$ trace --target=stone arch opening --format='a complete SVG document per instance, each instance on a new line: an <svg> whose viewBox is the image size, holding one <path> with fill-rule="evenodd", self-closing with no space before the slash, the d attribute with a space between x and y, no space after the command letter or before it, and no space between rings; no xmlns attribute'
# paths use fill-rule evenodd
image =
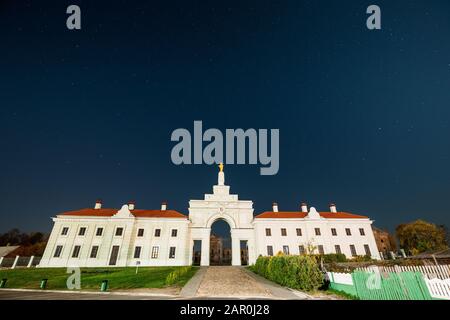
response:
<svg viewBox="0 0 450 320"><path fill-rule="evenodd" d="M232 261L232 247L231 230L231 226L226 219L219 218L214 221L211 225L210 240L210 266L216 266L231 265Z"/></svg>

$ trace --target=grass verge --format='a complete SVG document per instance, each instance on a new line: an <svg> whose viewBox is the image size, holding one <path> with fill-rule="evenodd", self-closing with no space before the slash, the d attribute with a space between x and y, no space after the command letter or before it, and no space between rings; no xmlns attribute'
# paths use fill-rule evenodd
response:
<svg viewBox="0 0 450 320"><path fill-rule="evenodd" d="M137 274L134 267L126 268L81 268L81 290L99 290L103 280L108 280L109 286L109 290L116 290L162 288L169 287L166 282L168 275L184 268L184 272L178 273L180 274L170 287L182 287L197 272L198 268L194 267L186 269L186 267L140 267ZM28 269L0 270L0 279L8 279L6 287L7 288L39 289L40 283L42 279L48 279L47 285L47 289L52 290L67 290L67 279L71 276L67 272L67 268L33 268Z"/></svg>
<svg viewBox="0 0 450 320"><path fill-rule="evenodd" d="M338 296L347 300L360 300L359 298L342 291L340 291L329 288L325 291L323 291L324 293Z"/></svg>

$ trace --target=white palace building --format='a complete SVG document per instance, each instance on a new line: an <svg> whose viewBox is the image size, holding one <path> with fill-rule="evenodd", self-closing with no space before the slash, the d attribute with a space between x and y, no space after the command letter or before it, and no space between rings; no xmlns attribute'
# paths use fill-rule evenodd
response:
<svg viewBox="0 0 450 320"><path fill-rule="evenodd" d="M218 176L218 184L213 186L213 193L205 195L203 200L190 200L188 216L167 208L167 204L163 203L160 210L138 210L132 202L119 209L103 209L101 201L97 201L94 208L83 209L60 214L53 218L54 226L39 267L67 267L71 266L88 267L123 266L182 266L196 264L204 266L210 265L210 242L212 225L219 220L227 221L231 231L231 264L236 266L254 263L259 255L268 256L282 252L293 255L308 253L312 250L317 254L342 253L348 257L368 255L375 259L380 259L371 226L372 222L368 217L344 212L338 212L334 204L330 205L330 212L319 212L303 203L299 211L286 212L278 210L278 205L274 203L271 211L254 216L253 201L239 200L237 195L230 194L230 187L225 184L225 177L222 164Z"/></svg>

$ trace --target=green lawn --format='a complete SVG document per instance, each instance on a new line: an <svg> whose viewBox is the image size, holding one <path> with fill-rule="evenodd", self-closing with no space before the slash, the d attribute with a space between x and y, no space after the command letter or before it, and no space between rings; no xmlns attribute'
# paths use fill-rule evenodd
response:
<svg viewBox="0 0 450 320"><path fill-rule="evenodd" d="M126 289L151 288L162 288L167 287L166 283L166 279L169 274L177 270L181 270L184 267L140 267L137 276L135 267L127 268L81 268L81 290L99 290L103 280L109 280L109 290ZM66 273L67 268L34 268L31 269L0 270L0 279L8 278L6 288L17 288L38 289L42 279L48 279L47 289L53 289L62 290L67 289L66 282L70 274ZM195 274L198 268L187 268L187 272L178 278L172 286L181 287Z"/></svg>

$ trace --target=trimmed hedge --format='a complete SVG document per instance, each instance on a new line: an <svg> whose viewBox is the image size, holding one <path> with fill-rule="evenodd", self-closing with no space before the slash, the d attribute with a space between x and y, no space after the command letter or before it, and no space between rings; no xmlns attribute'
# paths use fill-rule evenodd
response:
<svg viewBox="0 0 450 320"><path fill-rule="evenodd" d="M340 263L347 262L348 260L344 254L326 254L322 255L310 255L316 258L316 261L320 263L321 260L323 260L323 263Z"/></svg>
<svg viewBox="0 0 450 320"><path fill-rule="evenodd" d="M300 256L282 256L264 257L260 256L257 260L253 268L254 272L272 281L284 286L305 291L312 291L316 290L322 286L324 279L315 258L309 256L304 255Z"/></svg>

